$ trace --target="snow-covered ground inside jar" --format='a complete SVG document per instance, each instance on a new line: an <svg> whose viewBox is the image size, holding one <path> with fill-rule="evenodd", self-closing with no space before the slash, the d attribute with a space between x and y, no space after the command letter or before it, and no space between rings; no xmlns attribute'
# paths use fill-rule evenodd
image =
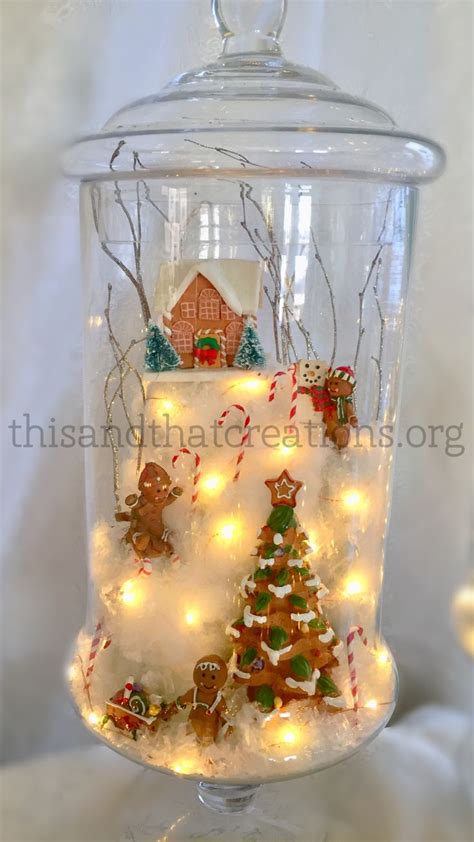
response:
<svg viewBox="0 0 474 842"><path fill-rule="evenodd" d="M91 692L91 707L85 692L81 671L73 665L70 678L70 688L76 704L88 727L110 746L137 762L181 775L233 782L283 778L320 769L344 759L377 734L389 719L395 702L396 680L391 657L381 663L362 647L359 658L360 706L356 713L352 708L348 669L343 665L333 674L343 691L347 707L334 713L315 709L302 702L293 702L281 710L266 714L246 701L245 690L225 688L225 696L231 713L232 731L221 734L212 746L202 746L187 724L187 713L183 712L166 723L161 721L156 731L140 730L135 741L125 732L118 730L111 721L102 727L108 695L102 692L104 678L95 680Z"/></svg>

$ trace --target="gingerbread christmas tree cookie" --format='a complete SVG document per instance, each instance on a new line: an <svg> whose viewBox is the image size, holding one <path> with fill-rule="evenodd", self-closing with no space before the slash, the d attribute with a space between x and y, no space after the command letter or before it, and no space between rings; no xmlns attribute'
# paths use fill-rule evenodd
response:
<svg viewBox="0 0 474 842"><path fill-rule="evenodd" d="M226 629L232 639L234 651L232 675L237 684L246 686L249 699L257 702L262 710L271 710L293 700L303 700L311 704L337 710L345 705L341 694L330 673L338 665L343 646L323 613L321 602L328 592L318 576L311 570L307 557L312 551L306 534L300 525L295 512L296 497L303 484L285 470L275 479L265 481L271 492L272 510L259 535L257 550L258 564L252 575L245 577L240 588L244 597L241 616Z"/></svg>

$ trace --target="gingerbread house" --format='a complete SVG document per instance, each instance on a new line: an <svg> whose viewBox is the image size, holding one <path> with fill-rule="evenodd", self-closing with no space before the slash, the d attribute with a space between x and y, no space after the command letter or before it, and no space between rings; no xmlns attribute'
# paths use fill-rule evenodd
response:
<svg viewBox="0 0 474 842"><path fill-rule="evenodd" d="M222 368L232 365L239 345L244 323L249 318L255 321L261 297L263 266L261 262L232 259L217 259L202 261L181 261L162 264L155 294L155 319L161 318L165 334L181 358L183 368L203 367Z"/></svg>

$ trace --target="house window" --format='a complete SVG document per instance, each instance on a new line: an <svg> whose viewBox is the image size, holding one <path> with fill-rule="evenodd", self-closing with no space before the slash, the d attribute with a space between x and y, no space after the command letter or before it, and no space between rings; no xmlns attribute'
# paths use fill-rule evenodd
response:
<svg viewBox="0 0 474 842"><path fill-rule="evenodd" d="M177 321L172 327L172 343L178 353L192 353L193 349L193 327L191 323L184 321Z"/></svg>
<svg viewBox="0 0 474 842"><path fill-rule="evenodd" d="M222 303L221 308L221 317L223 320L230 321L237 319L237 314L232 310L224 303Z"/></svg>
<svg viewBox="0 0 474 842"><path fill-rule="evenodd" d="M195 302L191 301L192 302L182 302L180 306L181 317L185 319L188 318L196 318L196 306Z"/></svg>
<svg viewBox="0 0 474 842"><path fill-rule="evenodd" d="M237 352L239 345L242 332L244 326L239 322L231 322L226 329L226 353L233 356Z"/></svg>
<svg viewBox="0 0 474 842"><path fill-rule="evenodd" d="M220 297L217 291L213 289L203 289L199 296L199 318L205 320L220 320Z"/></svg>

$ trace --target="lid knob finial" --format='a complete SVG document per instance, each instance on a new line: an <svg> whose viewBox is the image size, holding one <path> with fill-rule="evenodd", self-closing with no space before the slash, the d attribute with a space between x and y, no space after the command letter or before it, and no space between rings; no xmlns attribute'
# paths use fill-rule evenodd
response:
<svg viewBox="0 0 474 842"><path fill-rule="evenodd" d="M285 19L287 0L212 0L212 12L217 26L223 38L223 54L270 52L280 54L278 39Z"/></svg>

